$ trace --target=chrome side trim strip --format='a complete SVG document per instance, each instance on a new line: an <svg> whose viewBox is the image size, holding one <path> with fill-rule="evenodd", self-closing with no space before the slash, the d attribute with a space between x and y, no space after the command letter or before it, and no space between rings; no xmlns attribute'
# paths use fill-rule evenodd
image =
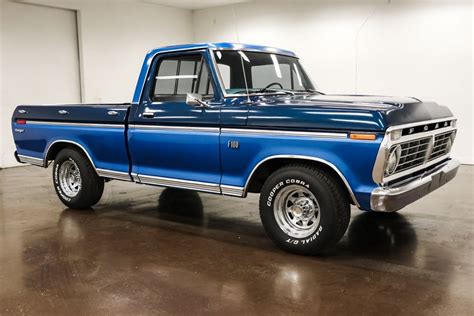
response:
<svg viewBox="0 0 474 316"><path fill-rule="evenodd" d="M244 193L244 188L242 187L226 185L221 185L220 187L223 195L228 195L232 196L243 197Z"/></svg>
<svg viewBox="0 0 474 316"><path fill-rule="evenodd" d="M131 182L131 178L129 174L124 172L115 171L106 169L102 169L98 168L100 169L96 169L97 174L101 177L102 177L119 180Z"/></svg>
<svg viewBox="0 0 474 316"><path fill-rule="evenodd" d="M28 163L33 165L38 166L44 167L44 163L43 159L29 156L23 155L18 155L18 159L23 163Z"/></svg>
<svg viewBox="0 0 474 316"><path fill-rule="evenodd" d="M343 139L347 138L347 133L316 132L289 131L283 130L275 130L245 129L231 128L205 127L183 126L174 126L152 125L137 125L135 124L130 126L131 128L136 129L166 130L175 131L198 132L212 132L216 133L220 131L223 133L229 133L245 135L254 135L287 136L311 137L326 138L338 138Z"/></svg>
<svg viewBox="0 0 474 316"><path fill-rule="evenodd" d="M221 130L220 129L219 127L208 127L186 126L177 126L155 125L142 125L132 124L134 125L130 125L130 128L136 129L155 130L165 130L174 131L195 132L208 132L217 133Z"/></svg>
<svg viewBox="0 0 474 316"><path fill-rule="evenodd" d="M297 131L258 129L249 129L227 128L211 127L189 126L178 126L156 125L143 125L131 124L130 128L134 129L153 130L173 131L194 132L202 132L217 133L220 131L223 133L231 133L245 135L259 135L282 136L316 137L319 138L334 138L343 139L347 138L348 133L322 132L309 132ZM79 123L58 122L42 121L27 121L27 124L34 125L70 126L91 127L96 127L111 128L124 129L124 125L114 124Z"/></svg>
<svg viewBox="0 0 474 316"><path fill-rule="evenodd" d="M221 128L222 133L227 133L255 135L259 135L282 136L293 136L306 137L329 138L336 138L343 139L347 138L347 133L318 132L289 131L283 130L273 130L247 129L225 128Z"/></svg>
<svg viewBox="0 0 474 316"><path fill-rule="evenodd" d="M342 180L346 187L355 205L360 208L360 205L350 185L345 177L342 173L335 165L328 161L320 158L308 156L298 155L273 155L263 159L254 167L246 181L244 189L244 196L246 196L249 183L254 173L258 168L262 164L267 161L273 159L283 158L294 159L301 159L305 160L316 161L324 164L333 169L339 176Z"/></svg>
<svg viewBox="0 0 474 316"><path fill-rule="evenodd" d="M138 174L139 182L145 184L149 184L161 186L166 187L170 187L186 189L212 193L220 194L221 192L219 184L194 181L177 179L161 177L146 175Z"/></svg>
<svg viewBox="0 0 474 316"><path fill-rule="evenodd" d="M123 129L125 128L124 124L108 124L90 123L86 123L66 122L44 121L34 121L28 120L27 119L26 124L33 125L41 125L62 126L70 126L91 127L99 127L112 128Z"/></svg>

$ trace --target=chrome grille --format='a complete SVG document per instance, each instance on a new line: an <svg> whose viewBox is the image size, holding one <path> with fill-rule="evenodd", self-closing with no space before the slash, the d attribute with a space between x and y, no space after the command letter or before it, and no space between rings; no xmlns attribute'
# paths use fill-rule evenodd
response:
<svg viewBox="0 0 474 316"><path fill-rule="evenodd" d="M394 173L400 172L423 164L426 158L430 142L432 137L427 137L400 144L402 150L400 158L399 163Z"/></svg>
<svg viewBox="0 0 474 316"><path fill-rule="evenodd" d="M440 163L449 158L451 147L456 135L456 120L453 116L449 118L432 120L390 127L387 131L379 150L375 163L372 176L375 182L384 185L390 184L422 172Z"/></svg>
<svg viewBox="0 0 474 316"><path fill-rule="evenodd" d="M449 153L451 148L452 142L451 138L454 132L452 131L446 133L435 135L433 147L430 156L429 160L432 160L442 156Z"/></svg>
<svg viewBox="0 0 474 316"><path fill-rule="evenodd" d="M399 162L393 174L395 174L420 166L429 161L431 161L449 154L451 148L453 137L457 131L453 130L451 131L421 138L409 141L399 144L401 148L401 153Z"/></svg>

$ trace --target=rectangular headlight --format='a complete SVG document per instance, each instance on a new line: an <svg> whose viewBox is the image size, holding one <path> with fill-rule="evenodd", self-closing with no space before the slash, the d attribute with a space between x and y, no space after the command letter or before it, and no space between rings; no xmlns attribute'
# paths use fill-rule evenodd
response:
<svg viewBox="0 0 474 316"><path fill-rule="evenodd" d="M393 141L400 139L402 135L402 129L398 129L400 130L395 130L391 132L390 133L390 139Z"/></svg>

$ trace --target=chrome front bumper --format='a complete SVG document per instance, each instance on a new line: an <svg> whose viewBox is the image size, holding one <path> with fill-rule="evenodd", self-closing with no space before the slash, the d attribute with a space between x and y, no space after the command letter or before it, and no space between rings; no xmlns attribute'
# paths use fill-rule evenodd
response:
<svg viewBox="0 0 474 316"><path fill-rule="evenodd" d="M440 187L451 180L456 176L460 164L457 160L451 159L433 169L430 172L423 175L403 182L403 183L388 187L380 187L373 190L371 194L371 208L373 211L386 212L391 212L396 211L426 195Z"/></svg>

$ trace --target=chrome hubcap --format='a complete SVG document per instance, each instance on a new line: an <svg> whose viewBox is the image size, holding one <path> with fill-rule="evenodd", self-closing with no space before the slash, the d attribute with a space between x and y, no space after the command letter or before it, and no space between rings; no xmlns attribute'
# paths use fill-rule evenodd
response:
<svg viewBox="0 0 474 316"><path fill-rule="evenodd" d="M306 188L299 185L289 185L280 191L275 198L274 207L274 215L277 223L282 230L288 235L295 238L304 238L309 236L315 232L319 225L320 221L320 208L317 200L311 191Z"/></svg>
<svg viewBox="0 0 474 316"><path fill-rule="evenodd" d="M58 177L60 186L64 194L71 198L75 197L80 192L81 186L82 181L79 168L75 162L71 158L70 160L65 161L60 165L58 173Z"/></svg>

